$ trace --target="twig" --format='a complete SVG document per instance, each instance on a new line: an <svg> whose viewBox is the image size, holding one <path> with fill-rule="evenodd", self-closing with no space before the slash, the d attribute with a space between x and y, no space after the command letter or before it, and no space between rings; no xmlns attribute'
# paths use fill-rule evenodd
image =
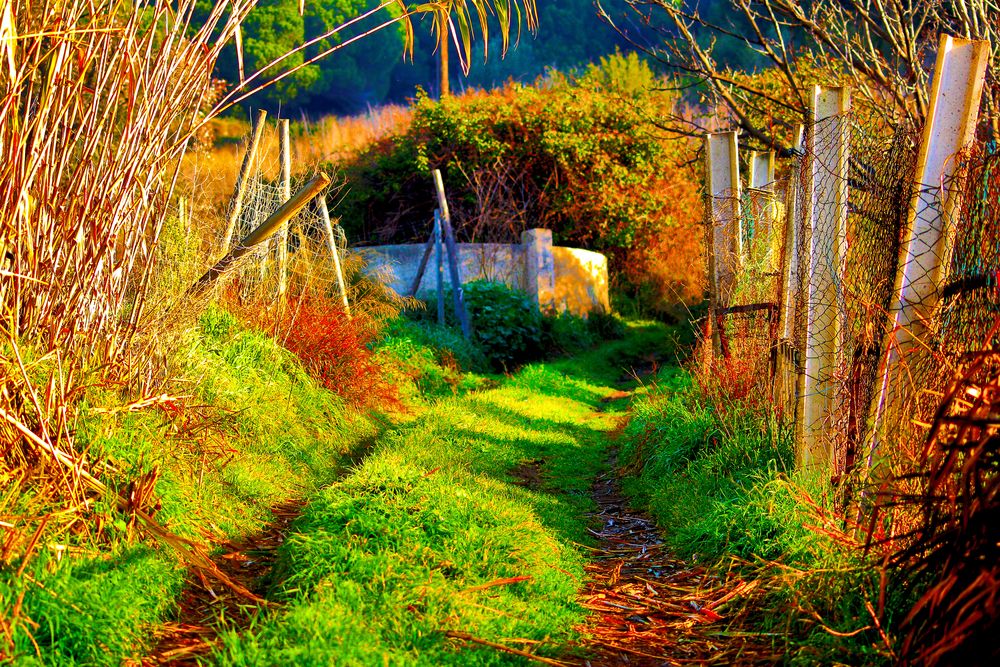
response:
<svg viewBox="0 0 1000 667"><path fill-rule="evenodd" d="M493 587L509 585L532 580L533 576L517 576L513 577L499 579L475 586L467 588L461 591L461 593L466 593L488 589Z"/></svg>
<svg viewBox="0 0 1000 667"><path fill-rule="evenodd" d="M500 651L516 655L545 664L555 667L572 667L567 663L555 660L536 655L532 653L493 642L476 637L468 633L459 631L445 631L444 634L447 637L480 644Z"/></svg>

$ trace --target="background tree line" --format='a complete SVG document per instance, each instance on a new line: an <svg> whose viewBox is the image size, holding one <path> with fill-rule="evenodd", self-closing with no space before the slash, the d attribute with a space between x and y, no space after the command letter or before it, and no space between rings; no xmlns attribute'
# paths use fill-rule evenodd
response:
<svg viewBox="0 0 1000 667"><path fill-rule="evenodd" d="M436 96L438 88L437 57L430 15L415 18L412 57L405 55L403 26L399 23L364 37L360 42L307 66L249 99L246 105L291 114L352 114L376 104L407 101L419 87ZM629 43L599 17L592 0L548 0L538 5L539 29L536 35L523 29L503 59L499 35L490 34L488 60L483 57L481 35L467 76L455 64L451 68L451 87L455 93L467 88L494 88L512 79L529 83L550 69L568 71L595 61ZM306 2L300 15L299 0L263 0L250 13L242 26L245 72L255 71L278 56L346 21L380 5L379 0L318 0ZM313 55L373 28L401 10L393 4L329 39L322 40L268 71L271 78L304 62ZM219 60L215 74L231 83L240 80L236 46L230 45ZM625 16L625 0L610 0L604 9ZM457 61L452 43L452 62Z"/></svg>

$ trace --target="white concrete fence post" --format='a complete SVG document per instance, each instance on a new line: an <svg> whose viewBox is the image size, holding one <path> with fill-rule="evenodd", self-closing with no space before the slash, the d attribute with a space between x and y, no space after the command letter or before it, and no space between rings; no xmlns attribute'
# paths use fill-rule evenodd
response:
<svg viewBox="0 0 1000 667"><path fill-rule="evenodd" d="M849 88L830 88L814 86L812 94L808 160L805 188L809 237L805 247L807 255L804 259L807 267L805 335L805 373L801 396L800 440L798 450L798 464L805 468L821 468L830 466L833 458L832 442L829 436L832 414L836 406L836 375L839 355L843 348L844 315L841 278L844 266L848 207L849 121L846 115L850 108Z"/></svg>
<svg viewBox="0 0 1000 667"><path fill-rule="evenodd" d="M529 295L541 311L555 306L555 261L552 248L553 244L552 230L537 228L526 230L520 235L525 257L525 288Z"/></svg>
<svg viewBox="0 0 1000 667"><path fill-rule="evenodd" d="M932 334L942 282L951 244L947 224L957 204L957 192L948 188L956 167L956 157L974 137L990 48L989 42L958 39L943 34L940 39L932 83L929 112L923 130L901 255L890 311L891 325L882 351L877 390L874 400L868 460L870 466L879 445L880 433L886 426L886 412L898 398L913 389L906 366L907 357L922 347L922 343Z"/></svg>

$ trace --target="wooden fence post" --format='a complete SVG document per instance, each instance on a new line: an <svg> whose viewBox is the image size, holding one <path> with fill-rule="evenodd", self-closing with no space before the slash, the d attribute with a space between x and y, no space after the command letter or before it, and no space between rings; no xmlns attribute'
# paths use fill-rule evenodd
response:
<svg viewBox="0 0 1000 667"><path fill-rule="evenodd" d="M288 201L291 196L291 171L289 119L279 119L280 168L280 174L281 196L284 201ZM288 240L288 226L287 221L280 228L276 237L277 247L278 279L278 296L283 297L287 290Z"/></svg>
<svg viewBox="0 0 1000 667"><path fill-rule="evenodd" d="M806 287L805 348L805 369L801 397L801 439L798 450L798 463L805 468L822 468L830 465L833 454L829 433L831 415L835 407L836 389L835 377L843 341L842 275L846 246L846 229L848 210L848 190L849 138L847 112L850 108L850 92L848 88L829 88L814 86L812 92L806 191L807 221L809 232L806 255L808 275ZM822 137L816 136L821 129Z"/></svg>
<svg viewBox="0 0 1000 667"><path fill-rule="evenodd" d="M435 208L434 215L433 235L435 254L435 281L437 300L437 312L438 324L445 325L444 282L443 249L443 239L440 210Z"/></svg>
<svg viewBox="0 0 1000 667"><path fill-rule="evenodd" d="M266 123L267 111L259 110L256 117L252 134L241 167L235 186L222 247L224 252L230 249L237 224L242 213L248 179L255 170L257 153Z"/></svg>
<svg viewBox="0 0 1000 667"><path fill-rule="evenodd" d="M458 250L456 244L450 219L450 213L444 189L442 176L440 170L434 168L433 177L439 205L442 233L448 250L450 277L452 283L456 315L459 320L463 334L466 339L471 338L471 329L464 303L464 297L460 275Z"/></svg>
<svg viewBox="0 0 1000 667"><path fill-rule="evenodd" d="M951 244L947 224L957 204L957 193L948 187L956 166L955 158L974 137L990 48L989 41L964 40L941 34L933 77L929 109L919 149L915 178L890 312L891 327L883 347L872 421L868 460L870 466L877 450L881 431L885 428L886 410L912 388L906 368L906 357L923 347L919 344L931 334L949 249Z"/></svg>
<svg viewBox="0 0 1000 667"><path fill-rule="evenodd" d="M189 296L200 294L220 277L238 260L249 253L257 245L271 238L281 226L285 225L331 182L329 176L321 172L315 176L244 239L201 277L188 291Z"/></svg>
<svg viewBox="0 0 1000 667"><path fill-rule="evenodd" d="M343 306L348 319L352 319L352 315L349 302L347 288L340 258L340 254L330 216L325 196L319 197L319 208L333 262Z"/></svg>
<svg viewBox="0 0 1000 667"><path fill-rule="evenodd" d="M729 305L742 251L742 231L740 227L740 187L738 157L738 141L736 131L718 134L705 134L706 223L706 251L707 255L710 311L709 315L714 357L721 355L720 313L723 308Z"/></svg>

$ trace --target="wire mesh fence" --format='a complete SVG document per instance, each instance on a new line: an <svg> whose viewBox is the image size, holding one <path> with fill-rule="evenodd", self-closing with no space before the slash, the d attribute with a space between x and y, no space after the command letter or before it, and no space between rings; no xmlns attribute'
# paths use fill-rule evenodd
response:
<svg viewBox="0 0 1000 667"><path fill-rule="evenodd" d="M922 187L921 197L934 203L922 214L935 216L946 240L933 255L920 258L942 289L929 295L917 322L907 322L893 338L901 271L907 248L903 244L913 201L919 139L916 127L885 125L853 111L815 122L802 151L767 188L743 190L738 199L738 215L731 215L736 198L730 190L713 198L711 224L717 250L719 332L723 357L738 357L759 384L769 387L777 412L798 425L801 447L812 447L837 480L863 460L873 463L881 440L892 439L892 455L910 455L923 439L946 384L959 366L962 355L985 347L987 334L1000 313L1000 162L996 146L976 145L958 157L954 179L944 187Z"/></svg>

